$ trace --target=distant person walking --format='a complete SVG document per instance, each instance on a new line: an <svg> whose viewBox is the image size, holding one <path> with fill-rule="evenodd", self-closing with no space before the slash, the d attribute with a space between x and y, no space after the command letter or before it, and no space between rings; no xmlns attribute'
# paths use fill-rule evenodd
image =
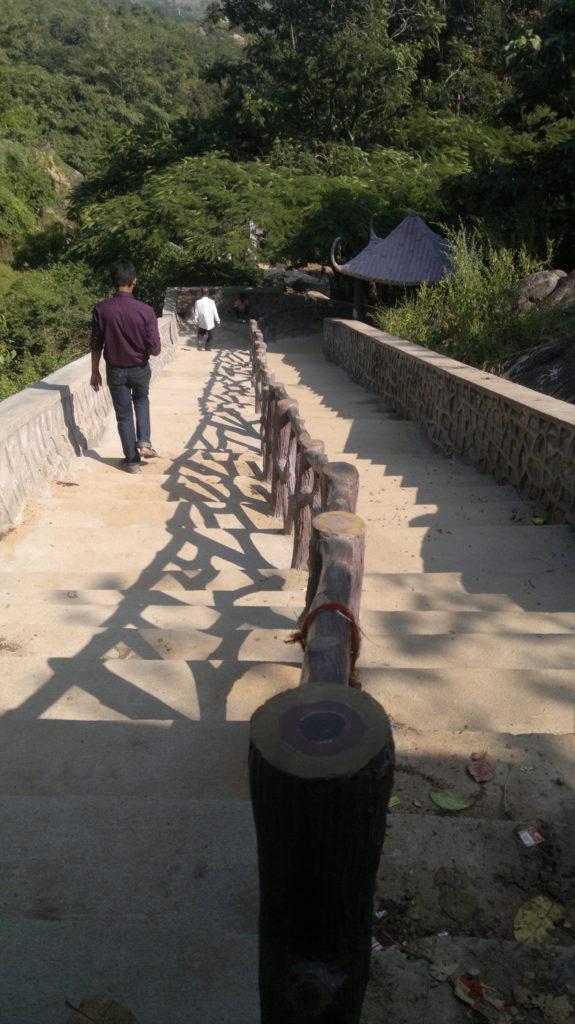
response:
<svg viewBox="0 0 575 1024"><path fill-rule="evenodd" d="M240 320L244 322L248 319L251 311L250 303L246 293L240 293L233 305L234 313L236 320Z"/></svg>
<svg viewBox="0 0 575 1024"><path fill-rule="evenodd" d="M192 321L197 327L197 342L199 351L203 348L208 351L211 349L211 345L214 327L220 325L220 320L215 302L209 296L209 290L206 286L201 288L201 296L194 304L192 316Z"/></svg>
<svg viewBox="0 0 575 1024"><path fill-rule="evenodd" d="M135 267L129 260L118 260L110 268L111 278L116 290L113 296L98 303L93 310L91 344L92 356L91 387L97 392L103 383L99 368L102 351L106 365L106 377L116 416L118 430L124 454L123 468L128 472L134 473L140 470L141 456L152 457L158 454L151 446L150 434L149 386L151 377L149 357L159 355L161 346L156 315L152 307L136 299L132 294L137 282Z"/></svg>

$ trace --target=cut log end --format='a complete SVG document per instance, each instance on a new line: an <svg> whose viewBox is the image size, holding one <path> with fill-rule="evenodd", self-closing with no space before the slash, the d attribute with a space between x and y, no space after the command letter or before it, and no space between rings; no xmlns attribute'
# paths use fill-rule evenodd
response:
<svg viewBox="0 0 575 1024"><path fill-rule="evenodd" d="M377 702L359 690L344 688L337 684L309 685L285 692L273 698L255 712L251 724L251 742L268 764L289 775L304 779L334 778L359 772L391 742L390 725L386 714Z"/></svg>

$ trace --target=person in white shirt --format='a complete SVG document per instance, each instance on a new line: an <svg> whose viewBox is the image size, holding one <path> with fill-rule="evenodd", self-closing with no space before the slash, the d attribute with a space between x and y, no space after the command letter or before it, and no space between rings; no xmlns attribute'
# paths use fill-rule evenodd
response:
<svg viewBox="0 0 575 1024"><path fill-rule="evenodd" d="M215 302L209 296L209 290L206 286L201 288L201 296L194 304L192 319L193 324L197 326L197 339L198 349L210 350L214 326L220 326L220 320Z"/></svg>

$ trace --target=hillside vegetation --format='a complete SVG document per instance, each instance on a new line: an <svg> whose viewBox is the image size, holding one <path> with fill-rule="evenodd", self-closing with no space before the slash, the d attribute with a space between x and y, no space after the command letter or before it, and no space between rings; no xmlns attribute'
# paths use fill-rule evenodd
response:
<svg viewBox="0 0 575 1024"><path fill-rule="evenodd" d="M250 243L249 222L255 220L264 233L267 262L325 262L335 234L343 237L348 255L365 245L368 220L375 213L378 233L383 235L413 208L438 230L473 232L484 262L501 252L509 283L527 268L543 266L549 259L570 272L575 240L573 185L575 166L575 8L570 0L542 0L535 9L519 0L313 0L225 0L207 5L181 2L149 5L92 0L3 0L0 19L0 398L38 378L83 349L92 302L107 291L107 264L121 255L135 259L141 281L139 296L158 305L167 284L195 281L258 281L262 256ZM497 331L490 327L488 346L462 339L467 360L478 365L498 361ZM443 339L428 328L438 310L413 312L408 313L417 339L440 347ZM524 325L526 343L545 334L541 323ZM190 16L201 6L206 8L202 22Z"/></svg>

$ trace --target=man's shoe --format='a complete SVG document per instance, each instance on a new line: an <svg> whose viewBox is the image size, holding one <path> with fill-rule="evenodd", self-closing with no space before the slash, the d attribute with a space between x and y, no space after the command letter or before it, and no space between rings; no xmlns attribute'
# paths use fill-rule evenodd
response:
<svg viewBox="0 0 575 1024"><path fill-rule="evenodd" d="M158 457L158 453L155 449L150 446L138 446L138 451L140 455L145 458L151 458Z"/></svg>
<svg viewBox="0 0 575 1024"><path fill-rule="evenodd" d="M141 471L140 461L131 461L126 459L121 463L122 467L126 472L131 473L137 473Z"/></svg>

